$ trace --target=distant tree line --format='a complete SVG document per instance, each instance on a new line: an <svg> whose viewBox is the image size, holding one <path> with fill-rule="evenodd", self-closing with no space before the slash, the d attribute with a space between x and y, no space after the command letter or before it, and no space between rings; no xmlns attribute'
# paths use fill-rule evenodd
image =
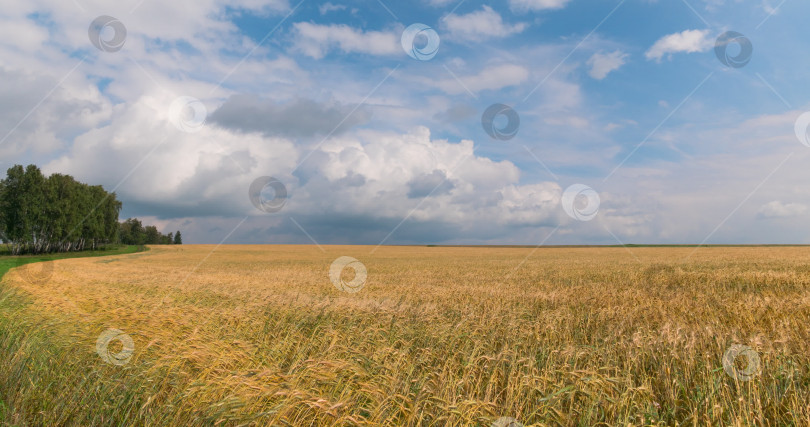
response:
<svg viewBox="0 0 810 427"><path fill-rule="evenodd" d="M122 205L116 198L115 194L106 192L101 186L92 186L78 182L68 175L53 174L45 178L38 167L34 165L26 166L16 165L8 169L6 178L0 181L0 232L4 241L9 242L12 254L78 251L115 241L118 229L118 215Z"/></svg>
<svg viewBox="0 0 810 427"><path fill-rule="evenodd" d="M121 243L133 245L153 244L182 244L182 236L179 230L175 233L161 234L155 226L143 226L142 222L136 218L130 218L120 224L119 234Z"/></svg>
<svg viewBox="0 0 810 427"><path fill-rule="evenodd" d="M179 231L174 235L161 235L154 226L143 227L137 218L118 223L122 203L116 199L116 194L105 191L102 186L93 186L79 182L69 175L55 174L45 177L36 165L16 165L8 169L5 179L0 180L0 240L7 244L12 254L63 252L98 248L102 245L118 242L128 244L154 244L183 243Z"/></svg>

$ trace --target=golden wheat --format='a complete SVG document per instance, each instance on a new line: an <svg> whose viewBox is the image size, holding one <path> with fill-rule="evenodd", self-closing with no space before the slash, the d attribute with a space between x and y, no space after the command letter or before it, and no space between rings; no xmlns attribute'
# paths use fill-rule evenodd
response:
<svg viewBox="0 0 810 427"><path fill-rule="evenodd" d="M12 271L5 276L0 322L18 333L0 344L5 361L0 363L7 421L24 424L327 425L489 425L501 417L511 417L526 425L718 425L810 425L810 248L462 248L414 247L315 246L199 246L152 247L149 252L113 257L60 260L54 263L54 275L46 284L31 284ZM358 293L341 292L329 281L329 265L340 256L353 256L365 265L369 277ZM107 363L95 352L98 336L113 327L134 339L132 357L120 365ZM723 356L734 345L749 346L760 360L748 379L727 373L747 372L744 357L724 369ZM110 353L120 352L120 342L112 342Z"/></svg>

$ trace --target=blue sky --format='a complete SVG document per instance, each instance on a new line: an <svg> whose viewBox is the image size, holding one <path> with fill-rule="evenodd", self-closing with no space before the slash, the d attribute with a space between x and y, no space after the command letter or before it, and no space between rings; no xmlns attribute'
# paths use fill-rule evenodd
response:
<svg viewBox="0 0 810 427"><path fill-rule="evenodd" d="M39 163L47 173L62 172L117 192L125 206L122 217L138 216L168 231L183 229L189 243L526 244L705 243L810 243L810 231L803 218L810 213L810 189L806 187L808 148L795 132L796 120L810 108L806 24L810 3L793 0L714 0L660 1L507 0L486 4L472 0L288 2L284 0L125 1L113 6L100 1L77 0L70 2L13 2L0 13L0 158L4 169L16 163ZM288 197L280 211L266 212L250 203L249 185L261 176L273 176L286 187ZM422 61L408 56L402 46L402 32L413 23L429 26L441 43L435 57ZM493 104L506 104L518 114L521 123L512 139L492 139L482 127L482 114ZM739 68L725 66L714 53L717 38L728 31L738 32L754 46L749 63ZM101 15L118 21L95 35L87 29ZM107 46L118 24L127 29L121 50ZM736 57L741 46L731 42L726 53ZM565 192L583 188L591 190L569 198ZM495 116L496 128L506 125L506 116Z"/></svg>

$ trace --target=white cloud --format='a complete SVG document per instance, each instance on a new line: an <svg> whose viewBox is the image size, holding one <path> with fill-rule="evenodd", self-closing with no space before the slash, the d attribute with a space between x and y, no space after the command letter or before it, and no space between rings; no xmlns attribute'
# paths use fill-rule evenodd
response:
<svg viewBox="0 0 810 427"><path fill-rule="evenodd" d="M666 55L682 52L691 53L708 51L714 44L708 37L710 30L685 30L685 31L668 35L661 38L645 53L646 59L660 61Z"/></svg>
<svg viewBox="0 0 810 427"><path fill-rule="evenodd" d="M760 208L759 213L760 217L767 218L776 218L793 217L803 215L808 212L808 207L806 205L798 203L784 203L780 201L771 201Z"/></svg>
<svg viewBox="0 0 810 427"><path fill-rule="evenodd" d="M764 11L769 15L774 15L778 14L779 10L779 6L780 7L782 3L778 3L780 4L776 6L773 6L769 0L762 0L761 6Z"/></svg>
<svg viewBox="0 0 810 427"><path fill-rule="evenodd" d="M8 158L26 151L39 154L47 154L64 148L65 140L75 134L98 125L109 119L113 107L111 102L90 82L86 80L78 73L70 73L60 64L37 72L0 68L0 140L0 158ZM61 78L65 78L61 85L57 86Z"/></svg>
<svg viewBox="0 0 810 427"><path fill-rule="evenodd" d="M604 131L609 132L616 130L622 129L629 126L633 127L639 125L636 121L628 119L624 119L618 123L614 122L611 122L604 126Z"/></svg>
<svg viewBox="0 0 810 427"><path fill-rule="evenodd" d="M101 0L84 0L78 3L72 1L64 2L9 0L4 3L3 14L18 22L23 22L35 15L47 17L47 24L43 22L50 34L50 42L72 49L93 47L88 46L88 27L93 18L103 13L118 18L129 30L124 53L137 38L159 39L164 42L183 40L198 49L204 35L213 36L205 39L209 43L217 42L231 47L238 46L233 37L237 32L237 27L223 12L226 6L231 10L265 15L276 14L289 10L288 0L178 0L170 2L109 2ZM0 44L6 41L14 42L14 38L0 40Z"/></svg>
<svg viewBox="0 0 810 427"><path fill-rule="evenodd" d="M444 24L451 38L459 40L480 41L490 38L499 38L522 32L528 25L524 23L520 23L513 25L505 24L500 14L499 14L490 7L485 5L481 10L475 11L465 15L460 15L450 14L444 19Z"/></svg>
<svg viewBox="0 0 810 427"><path fill-rule="evenodd" d="M570 0L510 0L509 2L511 10L522 11L535 11L551 9L559 9L565 7Z"/></svg>
<svg viewBox="0 0 810 427"><path fill-rule="evenodd" d="M453 142L432 138L427 128L419 127L406 134L365 130L327 140L299 167L302 160L314 148L305 142L253 133L238 133L210 125L193 134L181 133L169 123L165 108L172 98L155 92L118 111L108 125L81 135L69 151L43 168L47 172L69 173L82 181L105 184L109 189L133 170L132 177L115 190L130 210L141 208L154 215L171 216L172 212L195 212L198 222L206 218L261 214L248 202L247 189L254 178L267 175L276 177L285 183L290 196L282 214L322 218L321 223L337 217L372 218L398 221L410 214L410 220L426 224L459 224L472 238L482 229L518 227L556 225L560 220L559 201L561 189L556 183L543 182L521 185L519 168L508 161L496 161L475 154L472 141ZM432 194L429 187L444 186Z"/></svg>
<svg viewBox="0 0 810 427"><path fill-rule="evenodd" d="M803 184L810 151L795 148L801 146L793 134L792 125L799 111L791 111L774 115L762 115L747 120L726 110L689 112L689 106L685 106L687 115L700 114L706 120L702 123L690 120L682 125L670 127L667 139L674 141L672 148L656 135L637 154L651 156L643 164L628 162L608 180L609 190L629 197L627 205L636 206L639 216L652 215L651 228L641 241L663 241L673 243L695 243L710 237L707 243L809 243L810 237L805 218L809 211L810 190ZM624 230L612 230L617 236L624 238ZM605 218L612 216L612 211L604 209ZM777 221L763 221L764 218L781 218ZM678 149L684 154L675 155Z"/></svg>
<svg viewBox="0 0 810 427"><path fill-rule="evenodd" d="M31 20L14 17L6 17L0 16L0 40L7 41L12 41L12 45L22 51L29 52L39 48L42 44L46 42L49 36L47 29L34 23Z"/></svg>
<svg viewBox="0 0 810 427"><path fill-rule="evenodd" d="M258 134L240 134L206 124L201 131L192 134L179 131L169 122L168 107L174 99L170 94L158 92L149 94L117 110L108 125L90 131L78 136L70 150L44 167L45 171L71 174L84 182L103 183L109 188L123 182L117 190L120 199L126 203L155 206L153 213L165 212L184 207L203 216L215 213L229 213L216 205L224 201L234 202L230 195L234 186L249 185L254 167L280 174L280 179L291 162L296 162L298 155L292 142L284 139L263 137ZM131 172L133 176L122 181Z"/></svg>
<svg viewBox="0 0 810 427"><path fill-rule="evenodd" d="M586 62L591 68L588 74L593 78L599 80L603 79L611 72L618 69L625 64L626 58L630 55L619 50L608 53L597 52Z"/></svg>
<svg viewBox="0 0 810 427"><path fill-rule="evenodd" d="M456 75L457 79L451 76L441 80L435 79L424 79L423 83L437 87L449 94L459 94L464 93L468 90L474 93L484 90L495 90L517 85L527 81L529 74L528 69L522 66L513 64L501 64L487 67L475 75Z"/></svg>
<svg viewBox="0 0 810 427"><path fill-rule="evenodd" d="M294 23L295 41L296 48L303 53L316 59L321 59L330 50L336 48L347 53L363 53L377 55L390 55L402 52L399 36L392 32L370 31L365 32L347 25L322 25L305 22Z"/></svg>
<svg viewBox="0 0 810 427"><path fill-rule="evenodd" d="M330 2L327 2L319 6L319 11L321 15L324 15L330 12L345 10L347 7L344 5L334 4Z"/></svg>
<svg viewBox="0 0 810 427"><path fill-rule="evenodd" d="M321 212L325 215L367 215L371 212L382 218L401 219L414 209L410 218L414 221L448 223L463 228L471 236L476 235L483 224L498 227L542 226L559 223L560 215L559 203L561 190L558 184L548 182L520 185L520 170L509 161L495 161L475 154L472 140L462 140L459 144L432 138L428 129L420 127L407 134L367 131L324 145L323 152L328 155L310 166L329 182L323 189L312 183L301 190L302 207L307 212ZM342 184L347 177L363 176L363 186L350 187ZM419 182L430 184L414 195L414 184ZM428 187L440 188L424 200L424 196L431 191Z"/></svg>

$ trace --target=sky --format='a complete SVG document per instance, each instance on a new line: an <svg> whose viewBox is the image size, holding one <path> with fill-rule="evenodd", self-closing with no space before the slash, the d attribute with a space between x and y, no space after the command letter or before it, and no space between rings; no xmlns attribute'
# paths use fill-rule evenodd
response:
<svg viewBox="0 0 810 427"><path fill-rule="evenodd" d="M810 2L791 0L507 0L484 3L477 0L376 0L319 2L307 0L124 0L117 2L86 0L9 0L0 11L0 169L34 162L47 174L59 172L115 192L124 205L121 218L137 217L167 232L181 229L186 243L415 244L473 244L810 243L810 132L810 93L807 25Z"/></svg>

